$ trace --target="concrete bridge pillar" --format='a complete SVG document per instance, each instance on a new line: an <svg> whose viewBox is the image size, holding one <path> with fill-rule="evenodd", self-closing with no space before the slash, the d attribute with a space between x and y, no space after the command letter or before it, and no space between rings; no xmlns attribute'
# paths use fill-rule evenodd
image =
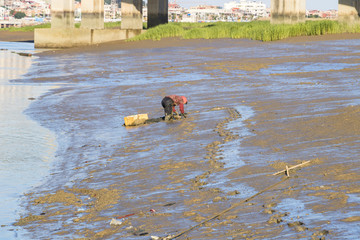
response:
<svg viewBox="0 0 360 240"><path fill-rule="evenodd" d="M81 28L100 29L104 29L104 0L82 0L81 3Z"/></svg>
<svg viewBox="0 0 360 240"><path fill-rule="evenodd" d="M338 16L340 21L344 21L349 22L359 21L360 17L360 0L339 0L338 11Z"/></svg>
<svg viewBox="0 0 360 240"><path fill-rule="evenodd" d="M51 24L51 28L74 28L74 8L75 8L74 4L74 0L52 0L51 3L51 18L52 16Z"/></svg>
<svg viewBox="0 0 360 240"><path fill-rule="evenodd" d="M121 3L121 29L143 29L142 14L142 0L122 0Z"/></svg>
<svg viewBox="0 0 360 240"><path fill-rule="evenodd" d="M301 22L305 22L306 8L306 0L271 0L271 23L276 24L288 24Z"/></svg>
<svg viewBox="0 0 360 240"><path fill-rule="evenodd" d="M168 0L148 0L148 28L154 27L161 24L164 24L168 23Z"/></svg>

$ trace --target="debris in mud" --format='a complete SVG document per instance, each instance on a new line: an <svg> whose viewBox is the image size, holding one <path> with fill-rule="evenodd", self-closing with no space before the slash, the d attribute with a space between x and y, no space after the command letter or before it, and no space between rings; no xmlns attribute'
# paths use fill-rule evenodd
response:
<svg viewBox="0 0 360 240"><path fill-rule="evenodd" d="M214 202L224 201L228 199L226 197L222 197L218 196L214 198L213 201Z"/></svg>
<svg viewBox="0 0 360 240"><path fill-rule="evenodd" d="M19 52L21 53L16 53L21 56L31 57L33 55L30 53L25 53Z"/></svg>
<svg viewBox="0 0 360 240"><path fill-rule="evenodd" d="M131 214L124 215L119 217L115 217L118 219L121 219L131 216L135 215L135 213L131 213Z"/></svg>
<svg viewBox="0 0 360 240"><path fill-rule="evenodd" d="M172 203L168 203L162 206L166 207L171 206L177 204L174 202L170 202Z"/></svg>
<svg viewBox="0 0 360 240"><path fill-rule="evenodd" d="M130 127L138 126L146 124L156 123L160 122L165 121L165 117L152 118L148 119L147 114L139 114L137 115L133 115L125 117L124 118L125 122L123 125L123 126ZM173 115L172 121L173 120L178 120L182 119L180 115ZM145 115L147 116L140 117L136 117L139 115ZM184 113L185 118L187 114L188 113ZM126 119L128 120L125 120Z"/></svg>
<svg viewBox="0 0 360 240"><path fill-rule="evenodd" d="M151 236L151 240L169 240L175 237L172 235L168 235L168 236L163 238L161 237L155 236Z"/></svg>
<svg viewBox="0 0 360 240"><path fill-rule="evenodd" d="M325 236L329 234L329 231L327 230L324 230L316 232L312 235L311 240L325 240Z"/></svg>
<svg viewBox="0 0 360 240"><path fill-rule="evenodd" d="M269 203L271 204L264 204L263 207L266 208L271 208L276 206L278 204L274 203Z"/></svg>
<svg viewBox="0 0 360 240"><path fill-rule="evenodd" d="M241 193L237 190L235 190L230 192L229 191L228 195L231 196L237 195Z"/></svg>
<svg viewBox="0 0 360 240"><path fill-rule="evenodd" d="M110 225L115 225L116 226L121 225L124 223L121 221L117 220L114 218L113 217L110 223Z"/></svg>
<svg viewBox="0 0 360 240"><path fill-rule="evenodd" d="M304 225L304 223L300 221L298 221L296 222L288 223L288 226L291 227Z"/></svg>
<svg viewBox="0 0 360 240"><path fill-rule="evenodd" d="M132 232L133 235L138 236L143 236L148 235L148 231L147 233L144 229L138 228L133 228L131 232Z"/></svg>
<svg viewBox="0 0 360 240"><path fill-rule="evenodd" d="M215 111L222 110L226 109L226 107L215 107L211 109L211 111Z"/></svg>
<svg viewBox="0 0 360 240"><path fill-rule="evenodd" d="M282 217L283 217L288 215L288 213L284 213L282 214L276 214L270 217L270 219L268 221L269 224L273 223L277 223L278 224L282 222L283 222Z"/></svg>
<svg viewBox="0 0 360 240"><path fill-rule="evenodd" d="M36 98L31 97L29 98L27 99L29 100L36 100Z"/></svg>
<svg viewBox="0 0 360 240"><path fill-rule="evenodd" d="M270 224L275 223L279 224L279 223L283 222L282 218L277 216L272 216L267 222Z"/></svg>
<svg viewBox="0 0 360 240"><path fill-rule="evenodd" d="M277 204L275 203L271 203L269 204L265 204L264 203L263 208L265 208L263 212L267 214L274 214L272 213L277 212L271 208L275 207Z"/></svg>
<svg viewBox="0 0 360 240"><path fill-rule="evenodd" d="M267 214L273 214L275 211L276 210L270 209L265 209L263 212Z"/></svg>
<svg viewBox="0 0 360 240"><path fill-rule="evenodd" d="M305 227L303 222L299 221L294 222L286 224L288 225L288 226L293 228L298 232L300 232L308 230L309 229Z"/></svg>

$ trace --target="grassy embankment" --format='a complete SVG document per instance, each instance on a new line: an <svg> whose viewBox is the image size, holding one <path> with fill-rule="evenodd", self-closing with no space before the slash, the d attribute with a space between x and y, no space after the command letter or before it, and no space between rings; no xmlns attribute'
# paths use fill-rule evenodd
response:
<svg viewBox="0 0 360 240"><path fill-rule="evenodd" d="M178 37L184 39L197 39L201 38L205 39L228 38L248 39L264 41L274 41L297 36L306 36L330 34L341 33L360 33L360 24L349 24L336 21L324 20L318 21L306 21L305 23L289 24L281 24L273 25L268 21L257 21L245 23L229 22L199 23L170 23L161 25L147 30L146 32L131 39L128 41L134 41L150 39L153 40L160 40L161 38L174 37ZM7 31L34 31L35 28L49 28L51 24L42 24L42 25L22 27L23 28L8 28ZM119 28L121 24L119 21L114 23L105 23L105 28ZM79 22L74 27L80 27ZM146 29L146 24L144 26Z"/></svg>
<svg viewBox="0 0 360 240"><path fill-rule="evenodd" d="M242 22L238 23L228 22L200 23L171 23L162 25L149 29L144 33L133 38L129 41L144 40L148 39L157 40L169 37L179 37L183 39L197 39L201 38L205 39L228 38L248 39L264 41L274 41L292 37L330 34L341 33L360 33L360 25L356 24L350 25L336 21L324 20L319 21L306 21L305 23L289 24L281 24L273 25L268 21Z"/></svg>
<svg viewBox="0 0 360 240"><path fill-rule="evenodd" d="M16 27L4 28L0 28L0 31L7 31L14 32L18 31L25 32L30 32L37 28L50 28L51 26L51 24L50 23L46 23L44 24L36 25L32 26ZM107 28L120 28L121 24L121 22L110 22L108 23L104 23L106 29ZM80 23L76 23L74 27L79 28L81 24Z"/></svg>

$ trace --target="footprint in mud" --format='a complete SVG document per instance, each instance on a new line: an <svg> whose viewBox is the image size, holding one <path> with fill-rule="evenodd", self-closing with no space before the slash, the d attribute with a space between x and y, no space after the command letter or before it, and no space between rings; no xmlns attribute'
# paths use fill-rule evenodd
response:
<svg viewBox="0 0 360 240"><path fill-rule="evenodd" d="M290 227L295 229L294 230L298 231L296 232L301 232L309 229L305 227L303 222L299 221L295 221L297 222L293 222L286 224Z"/></svg>
<svg viewBox="0 0 360 240"><path fill-rule="evenodd" d="M215 108L212 108L210 111L226 110L229 116L229 117L225 118L222 122L218 123L213 131L216 131L222 139L221 141L215 141L211 143L206 146L207 154L205 157L210 165L212 169L198 176L191 180L193 188L197 188L201 189L204 185L208 184L203 180L211 176L209 175L216 171L221 171L224 167L225 163L217 161L222 159L219 157L221 150L221 146L225 143L233 140L239 138L239 136L234 134L229 130L225 127L228 123L237 119L241 118L241 114L234 108L226 107L219 107Z"/></svg>
<svg viewBox="0 0 360 240"><path fill-rule="evenodd" d="M323 230L316 232L312 235L311 240L323 240L327 239L324 237L329 234L329 231L327 230Z"/></svg>

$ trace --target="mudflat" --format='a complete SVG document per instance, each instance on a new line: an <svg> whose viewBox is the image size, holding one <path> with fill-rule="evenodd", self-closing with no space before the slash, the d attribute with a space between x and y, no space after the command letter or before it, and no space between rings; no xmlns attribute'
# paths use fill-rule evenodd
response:
<svg viewBox="0 0 360 240"><path fill-rule="evenodd" d="M33 103L26 113L56 133L59 147L52 171L43 184L26 195L24 214L15 225L28 230L27 237L60 239L69 238L96 239L148 239L152 236L175 236L181 239L277 239L281 238L310 239L353 239L359 234L360 204L358 144L360 135L360 117L358 72L360 67L359 34L297 38L268 43L246 40L219 39L213 40L191 40L165 39L160 41L118 42L95 46L42 52L30 76L25 76L22 81L52 84L57 87ZM180 120L147 124L136 127L123 127L123 117L144 112L153 118L162 117L161 98L168 94L186 95L190 103L184 107L189 117ZM274 173L306 161L310 163L280 175Z"/></svg>

